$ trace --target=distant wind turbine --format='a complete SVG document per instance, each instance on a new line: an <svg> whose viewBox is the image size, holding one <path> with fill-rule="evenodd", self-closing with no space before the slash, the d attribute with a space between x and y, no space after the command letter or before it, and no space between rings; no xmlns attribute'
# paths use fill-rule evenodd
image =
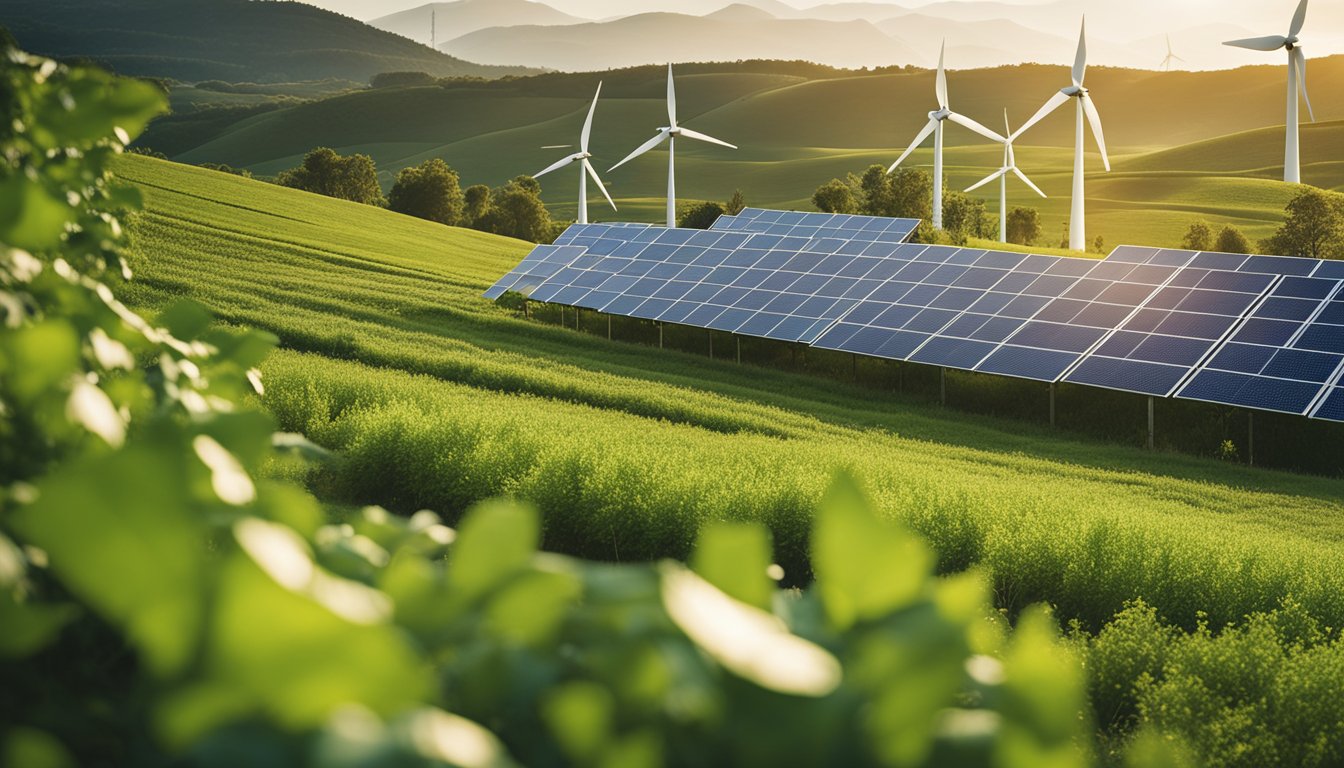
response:
<svg viewBox="0 0 1344 768"><path fill-rule="evenodd" d="M1288 78L1285 165L1285 182L1300 183L1299 122L1299 93L1306 103L1310 117L1315 122L1314 115L1307 91L1306 80L1306 59L1298 36L1304 26L1309 0L1301 0L1293 18L1287 37L1275 36L1229 41L1225 45L1259 51L1274 51L1285 48L1288 53Z"/></svg>
<svg viewBox="0 0 1344 768"><path fill-rule="evenodd" d="M1186 63L1184 59L1175 55L1172 47L1170 35L1168 34L1166 38L1168 53L1162 64L1162 68L1166 71L1170 71L1173 62L1179 62Z"/></svg>
<svg viewBox="0 0 1344 768"><path fill-rule="evenodd" d="M577 218L579 224L588 224L587 188L588 176L595 182L614 210L618 209L589 160L592 156L588 149L594 115L602 86L600 81L582 131L580 145L580 151L555 163L535 175L534 178L539 178L547 174L576 162L581 163L579 197ZM567 148L571 145L558 145L542 148L546 149L560 149Z"/></svg>
<svg viewBox="0 0 1344 768"><path fill-rule="evenodd" d="M675 143L677 138L681 137L723 146L735 150L739 147L713 137L679 126L677 120L676 99L672 65L668 65L667 104L669 126L659 128L655 136L609 170L613 171L637 157L650 151L664 142L668 142L669 155L667 205L667 227L672 228L676 227Z"/></svg>
<svg viewBox="0 0 1344 768"><path fill-rule="evenodd" d="M1069 239L1070 249L1085 250L1087 246L1085 214L1085 117L1090 124L1106 170L1111 171L1100 116L1084 84L1087 66L1086 29L1084 20L1075 61L1072 71L1072 85L1054 94L1038 112L1013 135L1013 139L1019 137L1040 121L1071 99L1076 99L1076 126L1074 171Z"/></svg>
<svg viewBox="0 0 1344 768"><path fill-rule="evenodd" d="M1004 164L1002 168L966 190L969 193L997 179L1000 183L1000 242L1007 243L1006 225L1007 217L1007 178L1010 173L1014 174L1044 199L1046 194L1017 167L1013 145L1014 136L1009 125L1007 110L1005 109L1004 117L1006 138L1000 137L1004 147Z"/></svg>
<svg viewBox="0 0 1344 768"><path fill-rule="evenodd" d="M888 168L888 173L894 172L916 148L920 146L932 133L935 137L933 185L932 224L935 229L942 229L942 223L944 122L950 120L994 141L1002 142L1004 138L974 120L952 111L949 106L948 90L945 66L945 40L940 55L935 88L939 110L928 113L929 121L902 155Z"/></svg>

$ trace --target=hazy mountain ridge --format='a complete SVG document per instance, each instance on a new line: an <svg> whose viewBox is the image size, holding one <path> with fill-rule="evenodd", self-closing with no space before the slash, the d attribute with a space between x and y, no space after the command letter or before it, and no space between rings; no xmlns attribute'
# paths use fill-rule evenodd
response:
<svg viewBox="0 0 1344 768"><path fill-rule="evenodd" d="M595 21L579 19L542 2L515 0L461 0L434 4L441 12L483 19L454 29L439 25L439 50L467 59L567 70L604 69L662 60L709 61L751 58L809 58L832 66L929 65L937 58L940 41L947 39L949 68L969 68L1071 60L1082 14L1089 18L1089 45L1092 63L1155 70L1165 60L1169 36L1181 69L1223 69L1268 62L1265 55L1221 46L1222 40L1260 35L1286 25L1288 12L1264 4L1253 13L1215 13L1161 0L1057 0L1045 4L1021 5L995 0L939 0L923 5L908 3L848 2L798 8L777 0L686 0L670 10L625 13ZM1320 1L1309 15L1306 39L1309 51L1318 56L1344 50L1344 9ZM393 16L418 19L416 24L395 29L416 39L428 39L428 5ZM503 20L491 27L474 8L497 2ZM654 31L630 19L684 17ZM835 23L861 24L846 39ZM390 29L392 16L370 22ZM781 21L800 25L788 30ZM891 40L871 34L874 28ZM557 27L543 32L532 27Z"/></svg>
<svg viewBox="0 0 1344 768"><path fill-rule="evenodd" d="M585 23L593 20L564 13L543 3L530 0L457 0L453 2L437 2L376 18L366 22L371 26L426 44L430 42L432 26L436 31L438 43L486 28L525 25L559 25Z"/></svg>
<svg viewBox="0 0 1344 768"><path fill-rule="evenodd" d="M229 0L6 0L0 6L0 25L7 26L25 49L44 55L89 58L127 75L166 77L186 81L218 79L233 82L287 82L333 78L366 82L380 72L414 70L441 76L470 76L493 77L527 72L522 68L485 66L459 60L409 40L366 25L354 19L302 3Z"/></svg>

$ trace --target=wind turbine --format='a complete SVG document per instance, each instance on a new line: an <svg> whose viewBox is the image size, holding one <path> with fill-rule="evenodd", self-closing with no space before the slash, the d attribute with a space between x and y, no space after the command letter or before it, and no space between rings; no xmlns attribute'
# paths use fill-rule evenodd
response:
<svg viewBox="0 0 1344 768"><path fill-rule="evenodd" d="M1005 121L1005 138L999 137L1004 146L1004 164L1002 168L966 190L967 194L997 179L1000 183L1000 242L1006 243L1007 197L1007 178L1009 173L1013 173L1023 182L1043 198L1047 197L1045 193L1018 168L1015 161L1015 154L1013 146L1014 136L1009 125L1007 110L1005 109L1004 117Z"/></svg>
<svg viewBox="0 0 1344 768"><path fill-rule="evenodd" d="M577 224L588 224L587 186L588 176L595 182L614 210L618 209L589 160L592 156L588 149L593 119L602 86L600 81L582 131L580 145L580 151L555 163L535 175L534 178L539 178L551 172L567 166L575 162L581 163ZM557 145L542 148L546 149L559 149L568 148L572 145Z"/></svg>
<svg viewBox="0 0 1344 768"><path fill-rule="evenodd" d="M1275 36L1229 41L1225 45L1259 51L1275 51L1282 48L1287 50L1289 59L1285 163L1285 182L1300 183L1299 124L1299 91L1307 106L1310 117L1315 122L1306 86L1306 58L1298 37L1304 25L1309 0L1301 0L1290 25L1289 34L1285 37Z"/></svg>
<svg viewBox="0 0 1344 768"><path fill-rule="evenodd" d="M659 128L655 136L609 170L613 170L667 141L669 149L668 189L667 196L667 226L673 229L676 225L675 147L676 139L682 137L718 145L737 150L736 146L710 136L679 126L676 117L676 99L672 65L668 64L667 103L669 126Z"/></svg>
<svg viewBox="0 0 1344 768"><path fill-rule="evenodd" d="M928 113L929 121L902 155L888 168L888 173L894 172L910 154L931 135L935 135L933 186L932 225L936 229L942 230L943 218L942 204L943 192L943 165L944 121L951 120L979 134L997 142L1003 141L1003 137L971 119L952 111L948 105L948 91L945 65L945 40L940 53L936 84L938 110Z"/></svg>
<svg viewBox="0 0 1344 768"><path fill-rule="evenodd" d="M1072 250L1085 250L1087 246L1085 214L1085 134L1084 117L1090 123L1093 135L1099 148L1106 171L1111 171L1100 116L1084 84L1087 65L1086 30L1084 19L1075 61L1072 71L1072 85L1055 93L1037 113L1013 135L1014 140L1071 99L1076 100L1076 126L1074 171L1069 242Z"/></svg>
<svg viewBox="0 0 1344 768"><path fill-rule="evenodd" d="M1168 53L1162 64L1163 69L1166 71L1170 71L1172 63L1178 61L1184 63L1186 63L1184 59L1175 55L1172 47L1170 35L1168 34L1166 38Z"/></svg>

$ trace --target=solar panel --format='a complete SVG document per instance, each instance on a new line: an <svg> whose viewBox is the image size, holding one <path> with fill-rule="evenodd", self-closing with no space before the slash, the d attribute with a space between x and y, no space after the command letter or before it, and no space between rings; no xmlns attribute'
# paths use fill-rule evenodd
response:
<svg viewBox="0 0 1344 768"><path fill-rule="evenodd" d="M1181 398L1302 415L1309 415L1314 408L1332 412L1331 382L1337 380L1344 360L1344 281L1291 275L1280 277L1271 292L1241 320L1209 360L1176 395Z"/></svg>
<svg viewBox="0 0 1344 768"><path fill-rule="evenodd" d="M575 246L540 245L536 248L516 267L504 276L482 295L493 301L509 291L528 294L573 261L585 253L586 248Z"/></svg>
<svg viewBox="0 0 1344 768"><path fill-rule="evenodd" d="M1344 264L1303 259L1120 246L1102 261L906 243L919 222L870 217L746 209L737 216L722 216L710 230L686 230L627 224L595 224L571 226L552 246L540 246L485 294L491 299L513 289L538 300L627 316L793 342L878 357L1049 382L1064 381L1156 396L1172 396L1344 421Z"/></svg>
<svg viewBox="0 0 1344 768"><path fill-rule="evenodd" d="M755 209L747 208L735 216L721 216L710 229L718 231L729 231L811 238L824 237L875 242L903 243L908 241L920 224L920 220L840 214L812 213Z"/></svg>

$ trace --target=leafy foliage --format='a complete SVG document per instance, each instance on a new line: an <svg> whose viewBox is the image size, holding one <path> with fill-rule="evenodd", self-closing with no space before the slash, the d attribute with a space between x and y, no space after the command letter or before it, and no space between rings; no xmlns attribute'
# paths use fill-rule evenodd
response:
<svg viewBox="0 0 1344 768"><path fill-rule="evenodd" d="M1006 234L1009 242L1021 245L1034 245L1041 235L1041 225L1039 212L1035 208L1015 207L1009 211L1006 226Z"/></svg>
<svg viewBox="0 0 1344 768"><path fill-rule="evenodd" d="M852 214L857 212L858 204L851 186L840 179L833 179L817 189L811 199L814 206L821 212L841 214Z"/></svg>
<svg viewBox="0 0 1344 768"><path fill-rule="evenodd" d="M1261 250L1265 253L1323 259L1333 259L1344 258L1344 197L1309 187L1305 187L1286 205L1286 221L1275 235L1261 243Z"/></svg>
<svg viewBox="0 0 1344 768"><path fill-rule="evenodd" d="M388 196L388 206L390 210L447 225L455 225L462 219L464 203L458 174L439 158L433 158L417 166L406 168L399 172L395 183Z"/></svg>
<svg viewBox="0 0 1344 768"><path fill-rule="evenodd" d="M1194 251L1209 251L1213 242L1213 230L1206 221L1196 221L1191 224L1181 241L1181 248Z"/></svg>
<svg viewBox="0 0 1344 768"><path fill-rule="evenodd" d="M541 199L541 187L537 180L529 176L517 176L500 188L491 190L482 186L469 187L465 196L465 210L470 219L470 226L478 230L537 243L553 242L558 233L548 211Z"/></svg>
<svg viewBox="0 0 1344 768"><path fill-rule="evenodd" d="M1236 226L1228 225L1221 229L1213 246L1213 250L1221 253L1248 254L1252 253L1252 247L1247 237Z"/></svg>
<svg viewBox="0 0 1344 768"><path fill-rule="evenodd" d="M722 216L727 212L723 204L712 201L703 201L682 206L678 216L678 226L682 228L701 229L708 229Z"/></svg>
<svg viewBox="0 0 1344 768"><path fill-rule="evenodd" d="M343 157L330 148L320 147L308 153L299 167L281 172L275 182L284 186L353 202L378 206L383 206L387 204L378 181L376 166L369 156L361 154Z"/></svg>

